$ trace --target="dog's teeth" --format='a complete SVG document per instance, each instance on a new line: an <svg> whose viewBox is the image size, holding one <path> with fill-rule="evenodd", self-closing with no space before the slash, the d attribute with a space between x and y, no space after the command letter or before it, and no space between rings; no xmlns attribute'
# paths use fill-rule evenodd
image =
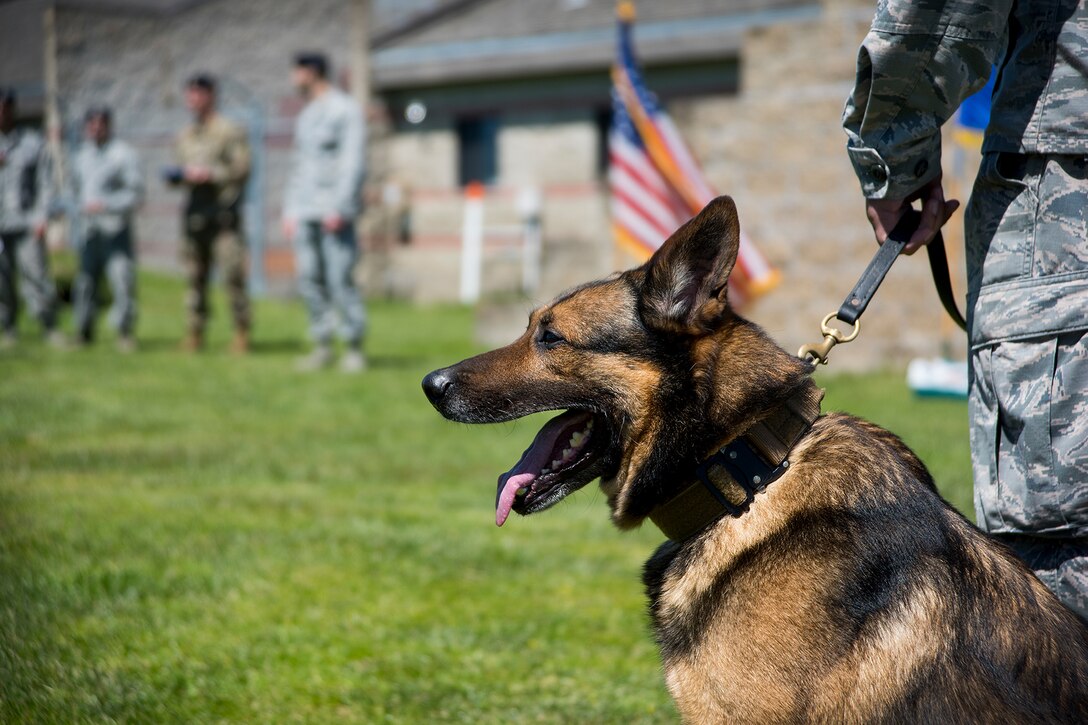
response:
<svg viewBox="0 0 1088 725"><path fill-rule="evenodd" d="M528 491L528 487L522 487L516 490L516 496L520 497L524 496L527 492Z"/></svg>
<svg viewBox="0 0 1088 725"><path fill-rule="evenodd" d="M578 431L573 434L570 440L571 447L577 448L581 446L587 437L585 433L581 431Z"/></svg>
<svg viewBox="0 0 1088 725"><path fill-rule="evenodd" d="M562 453L562 461L567 462L573 458L574 454L574 450L570 448L565 448Z"/></svg>
<svg viewBox="0 0 1088 725"><path fill-rule="evenodd" d="M562 466L563 461L562 459L555 459L550 464L552 469L557 469Z"/></svg>
<svg viewBox="0 0 1088 725"><path fill-rule="evenodd" d="M588 421L588 422L585 429L587 433L593 429L594 424L594 420L592 419Z"/></svg>

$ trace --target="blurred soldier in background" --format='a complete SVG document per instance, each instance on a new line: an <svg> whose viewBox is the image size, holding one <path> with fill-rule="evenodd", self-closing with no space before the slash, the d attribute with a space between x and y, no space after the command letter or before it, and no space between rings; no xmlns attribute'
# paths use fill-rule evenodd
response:
<svg viewBox="0 0 1088 725"><path fill-rule="evenodd" d="M249 350L250 311L245 272L246 254L241 227L241 203L250 168L250 152L244 130L219 114L216 109L216 82L211 76L199 74L186 83L185 100L194 120L179 133L176 145L177 168L168 169L168 181L185 186L189 192L183 218L185 238L183 256L188 278L187 304L189 319L184 348L194 352L202 348L208 314L208 282L214 258L221 266L230 302L235 332L232 345L232 352L243 354Z"/></svg>
<svg viewBox="0 0 1088 725"><path fill-rule="evenodd" d="M31 314L39 320L49 342L56 347L64 347L64 338L56 328L56 292L50 275L44 239L49 201L49 165L42 137L34 131L16 127L16 97L14 91L0 88L0 346L11 347L16 343L17 285Z"/></svg>
<svg viewBox="0 0 1088 725"><path fill-rule="evenodd" d="M131 352L134 348L134 326L136 318L136 276L133 233L133 214L141 199L142 183L138 159L131 146L112 137L111 112L107 107L88 109L85 118L85 140L75 155L72 179L75 200L78 205L82 231L79 249L79 268L74 287L74 319L79 344L86 344L93 339L99 279L105 271L113 297L112 321L119 334L118 346L122 352Z"/></svg>
<svg viewBox="0 0 1088 725"><path fill-rule="evenodd" d="M362 371L366 364L362 349L366 321L365 310L353 278L358 252L354 223L360 212L360 194L364 171L364 122L358 102L329 84L327 59L321 54L300 54L296 59L292 77L293 85L309 101L297 119L293 167L287 184L284 208L284 234L295 243L300 292L307 306L314 349L311 354L299 361L299 369L310 371L330 366L333 359L331 344L334 306L340 317L340 335L347 349L341 361L341 370L352 373Z"/></svg>

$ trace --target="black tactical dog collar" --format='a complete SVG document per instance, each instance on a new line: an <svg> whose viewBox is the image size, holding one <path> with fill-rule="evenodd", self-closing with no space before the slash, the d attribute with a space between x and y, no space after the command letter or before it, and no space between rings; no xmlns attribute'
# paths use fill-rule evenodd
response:
<svg viewBox="0 0 1088 725"><path fill-rule="evenodd" d="M679 542L686 540L726 515L740 517L747 511L755 496L789 469L789 454L819 416L823 391L810 380L769 416L701 462L693 482L673 498L655 508L648 517L669 539Z"/></svg>

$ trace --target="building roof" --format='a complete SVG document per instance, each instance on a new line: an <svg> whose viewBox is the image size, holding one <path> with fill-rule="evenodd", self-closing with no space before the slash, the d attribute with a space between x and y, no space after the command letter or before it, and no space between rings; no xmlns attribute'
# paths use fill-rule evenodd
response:
<svg viewBox="0 0 1088 725"><path fill-rule="evenodd" d="M607 68L612 61L615 38L615 1L605 0L447 0L392 31L374 36L372 65L377 88L400 88ZM714 59L735 56L743 33L750 27L813 17L821 11L817 0L670 0L666 2L643 1L637 4L639 16L634 29L640 57L646 64L663 64Z"/></svg>
<svg viewBox="0 0 1088 725"><path fill-rule="evenodd" d="M441 15L448 8L462 4L456 0L371 0L372 35L379 37L395 34L405 28L414 27L421 22L430 20ZM117 14L169 16L213 0L56 0L57 6L69 9Z"/></svg>
<svg viewBox="0 0 1088 725"><path fill-rule="evenodd" d="M87 10L114 13L123 13L143 15L169 15L203 3L208 0L57 0L56 5L63 8L78 10Z"/></svg>

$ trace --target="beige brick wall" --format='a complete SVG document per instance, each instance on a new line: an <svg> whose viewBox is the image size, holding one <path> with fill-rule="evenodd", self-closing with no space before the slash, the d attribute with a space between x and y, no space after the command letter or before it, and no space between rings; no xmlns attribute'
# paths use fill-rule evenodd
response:
<svg viewBox="0 0 1088 725"><path fill-rule="evenodd" d="M596 127L588 122L535 123L506 127L501 131L499 141L499 180L502 185L517 187L528 185L544 186L594 183L597 178L598 137Z"/></svg>
<svg viewBox="0 0 1088 725"><path fill-rule="evenodd" d="M598 138L595 125L588 120L553 123L508 123L500 129L498 141L498 179L485 198L485 245L484 292L508 297L520 287L520 266L509 250L518 243L515 231L519 224L518 195L531 186L542 194L541 222L544 232L541 301L579 282L611 271L615 262L608 230L607 208L596 167ZM457 141L453 130L423 130L392 134L387 141L389 179L401 186L409 197L413 243L392 251L392 265L386 267L396 293L418 301L450 300L458 297L459 244L464 203L457 181Z"/></svg>
<svg viewBox="0 0 1088 725"><path fill-rule="evenodd" d="M451 129L441 130L418 131L391 135L388 141L388 161L390 177L398 183L414 189L453 189L457 183L457 137Z"/></svg>

